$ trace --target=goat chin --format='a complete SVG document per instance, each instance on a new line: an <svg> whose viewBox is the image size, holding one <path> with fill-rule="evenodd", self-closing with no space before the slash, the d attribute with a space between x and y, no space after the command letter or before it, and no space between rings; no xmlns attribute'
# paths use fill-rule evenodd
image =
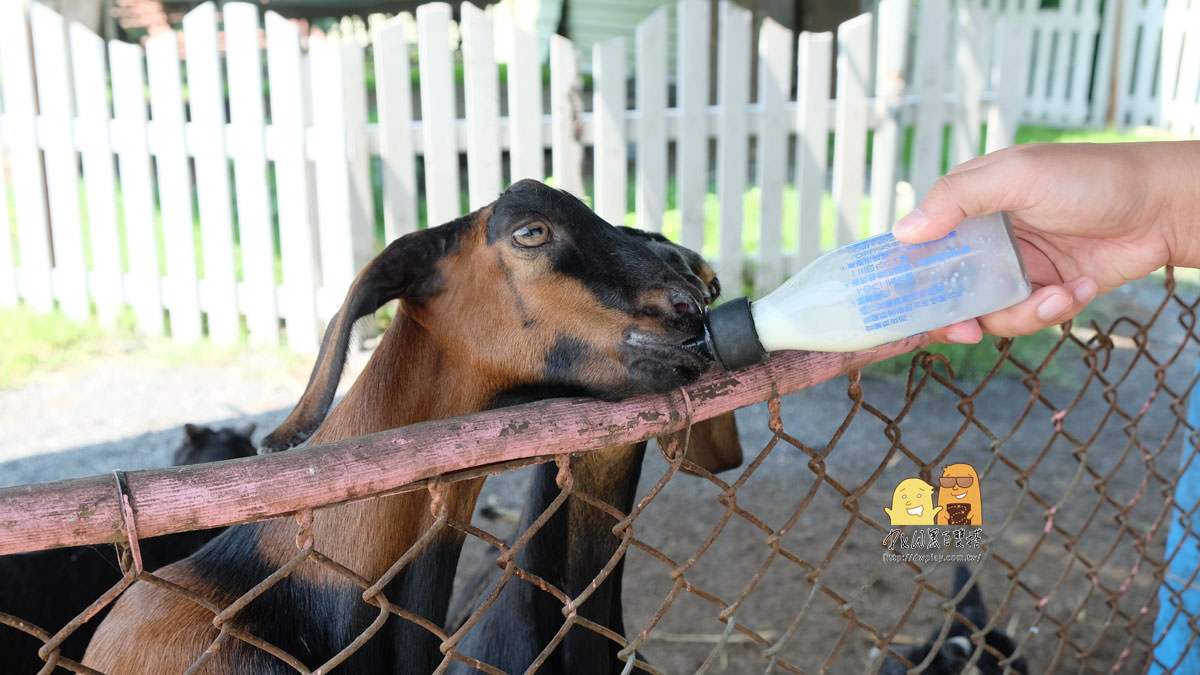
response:
<svg viewBox="0 0 1200 675"><path fill-rule="evenodd" d="M511 392L584 393L604 398L668 389L698 377L705 364L681 346L699 334L701 308L713 301L720 287L711 268L696 254L655 235L609 225L574 197L534 181L520 181L486 207L446 224L397 238L359 273L325 333L309 384L289 418L262 442L265 452L285 450L310 438L316 443L359 436L425 420L466 414L488 408ZM218 633L212 626L212 613L186 596L140 581L122 596L99 628L83 662L104 672L146 675L179 671L205 654L200 673L294 673L281 659L237 638L225 638L209 650ZM253 634L311 669L334 658L379 616L379 609L362 601L360 587L309 559L248 604L227 625L230 631ZM408 493L316 510L311 531L317 549L366 580L379 579L435 522L428 493ZM296 525L287 518L231 528L190 557L161 571L162 576L217 607L225 607L295 556ZM389 601L436 627L444 624L463 535L451 527L435 533L383 590ZM391 615L381 629L339 667L347 672L428 673L444 660L437 637L420 623ZM397 299L400 309L366 367L336 409L330 411L356 320ZM469 521L482 480L471 480L437 487L448 518ZM662 336L662 344L629 346L629 335ZM614 464L612 474L633 472L632 464Z"/></svg>

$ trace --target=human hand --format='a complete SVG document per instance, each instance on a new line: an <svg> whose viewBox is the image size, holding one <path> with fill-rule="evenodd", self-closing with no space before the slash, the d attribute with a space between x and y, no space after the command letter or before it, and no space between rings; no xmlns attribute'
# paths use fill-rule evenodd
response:
<svg viewBox="0 0 1200 675"><path fill-rule="evenodd" d="M1109 144L1037 144L1007 148L963 163L938 180L915 210L897 222L892 232L901 242L918 243L943 237L964 218L1003 210L1009 212L1034 290L1028 299L1011 307L934 331L934 337L945 342L979 342L983 332L1005 337L1029 334L1072 318L1097 295L1144 276L1166 264L1197 265L1200 259L1200 172L1200 142L1168 142Z"/></svg>

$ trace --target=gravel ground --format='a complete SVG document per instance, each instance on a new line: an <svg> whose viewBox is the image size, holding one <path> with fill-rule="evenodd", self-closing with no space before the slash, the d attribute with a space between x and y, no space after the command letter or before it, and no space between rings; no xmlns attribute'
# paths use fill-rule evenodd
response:
<svg viewBox="0 0 1200 675"><path fill-rule="evenodd" d="M276 354L242 353L195 363L167 363L147 355L120 355L44 376L0 395L0 486L166 465L186 422L223 426L257 422L256 441L282 419L303 389L311 362ZM857 620L889 630L911 602L915 615L898 630L902 638L921 640L936 617L938 597L914 595L913 572L880 562L877 533L853 519L840 494L823 486L783 544L802 556L806 565L772 562L763 531L736 516L689 575L688 581L727 602L747 592L736 619L765 636L780 636L800 615L807 618L781 655L809 670L832 666L831 672L858 672L870 645L866 632L850 629L844 608L813 588L806 574L820 567L822 586L854 601ZM995 463L984 478L986 513L1013 515L1009 523L984 522L998 554L1023 566L1017 588L994 563L981 578L989 605L1008 604L999 626L1014 625L1028 641L1025 652L1037 673L1053 661L1052 672L1077 672L1081 665L1069 657L1101 635L1087 668L1136 673L1143 662L1119 655L1127 643L1110 626L1107 607L1058 538L1038 548L1046 511L1023 497L1014 471ZM1030 490L1043 495L1067 495L1056 521L1070 532L1088 530L1073 554L1097 560L1098 579L1119 586L1133 561L1131 546L1102 558L1116 533L1111 509L1090 513L1099 488L1121 501L1130 499L1147 474L1140 460L1114 461L1128 448L1121 419L1110 416L1099 386L1094 384L1062 423L1079 437L1103 429L1087 463L1105 477L1097 484L1086 471L1079 487L1080 463L1061 442L1041 457L1054 435L1049 413L1043 407L1003 445L1006 456L1021 466L1038 466ZM724 512L717 487L684 475L672 481L638 523L638 536L676 560L685 560L707 538ZM894 484L916 473L908 459L879 464L889 445L882 422L861 410L822 469L846 486L866 484L857 506L880 522ZM692 672L708 657L724 628L711 602L684 591L641 651L666 672ZM781 445L739 490L737 504L773 528L785 523L813 483L814 467L807 454ZM810 448L820 452L853 409L844 377L785 398L782 415L787 431ZM924 457L937 456L963 423L956 394L931 385L900 427L904 445ZM673 590L663 562L632 549L625 583L626 623L632 633L645 625ZM976 414L1001 432L1011 427L1029 400L1029 391L1015 379L993 381L977 403ZM1149 283L1111 293L1097 306L1102 325L1123 314L1146 319L1163 298L1161 284ZM892 418L905 410L905 380L867 376L863 379L864 401ZM710 672L761 672L765 663L761 647L736 640L711 663ZM526 472L491 478L479 503L519 511ZM1075 352L1040 394L1066 408L1086 373ZM738 411L738 420L748 461L769 444L764 404ZM1154 386L1153 364L1146 364L1119 386L1122 405L1135 411ZM1141 440L1152 448L1174 420L1165 396L1147 408ZM953 449L952 458L984 469L990 458L985 437L972 430ZM1151 341L1160 348L1178 344L1185 333L1172 314L1158 321ZM1188 379L1197 353L1193 343L1165 377L1175 385ZM1142 603L1152 594L1150 572L1134 570L1128 596ZM1087 611L1063 629L1079 644L1060 655L1057 623L1080 606ZM649 452L641 485L646 491L665 468L661 456ZM484 553L478 542L468 542L461 570L471 570ZM1153 494L1137 518L1150 522L1162 498ZM1159 471L1170 475L1178 450L1157 457ZM1118 349L1109 370L1116 373L1133 355ZM509 526L476 518L479 523L503 537ZM748 592L745 585L762 569L762 582ZM938 572L929 579L944 589L948 575ZM1032 598L1040 592L1051 598L1040 608Z"/></svg>

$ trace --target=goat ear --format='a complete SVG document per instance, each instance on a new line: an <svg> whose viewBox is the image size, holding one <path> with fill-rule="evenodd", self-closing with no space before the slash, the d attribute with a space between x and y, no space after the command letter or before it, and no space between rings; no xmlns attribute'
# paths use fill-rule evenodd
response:
<svg viewBox="0 0 1200 675"><path fill-rule="evenodd" d="M309 382L296 407L281 425L264 438L259 452L263 454L295 447L309 438L322 423L331 406L344 366L354 325L359 319L372 314L390 300L399 299L419 303L437 293L441 286L436 264L457 246L461 233L472 221L474 214L441 226L409 234L395 240L368 264L354 280L341 307L331 320L325 332Z"/></svg>
<svg viewBox="0 0 1200 675"><path fill-rule="evenodd" d="M183 429L185 435L188 440L193 442L197 441L203 430L202 428L190 423L185 423Z"/></svg>
<svg viewBox="0 0 1200 675"><path fill-rule="evenodd" d="M738 434L734 413L730 411L709 419L694 423L691 428L685 455L686 459L712 473L716 473L740 466L743 460L743 453ZM659 439L659 447L665 446L669 439L676 439L682 442L689 430L683 430Z"/></svg>

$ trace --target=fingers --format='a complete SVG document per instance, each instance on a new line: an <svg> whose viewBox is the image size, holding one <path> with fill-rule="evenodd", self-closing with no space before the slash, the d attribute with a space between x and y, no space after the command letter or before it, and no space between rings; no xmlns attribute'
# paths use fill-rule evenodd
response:
<svg viewBox="0 0 1200 675"><path fill-rule="evenodd" d="M896 238L907 243L919 243L943 237L957 226L964 218L1023 207L1029 199L1028 186L1023 181L1035 173L1024 168L1028 161L1024 152L1002 150L964 163L938 179L913 211L897 221L892 231Z"/></svg>
<svg viewBox="0 0 1200 675"><path fill-rule="evenodd" d="M1074 317L1097 295L1098 287L1095 281L1087 277L1080 277L1062 285L1049 285L1038 289L1025 300L1011 307L984 316L979 319L982 330L987 333L1003 337L1012 337L1031 334L1048 327L1060 324Z"/></svg>
<svg viewBox="0 0 1200 675"><path fill-rule="evenodd" d="M929 332L935 340L945 343L974 344L979 342L985 333L1003 337L1012 337L1029 335L1048 327L1060 324L1074 317L1097 295L1098 289L1096 282L1088 277L1081 277L1065 284L1044 286L1016 305L978 318L958 322Z"/></svg>
<svg viewBox="0 0 1200 675"><path fill-rule="evenodd" d="M929 332L936 341L946 343L975 344L982 340L983 332L979 322L975 319L969 319Z"/></svg>

